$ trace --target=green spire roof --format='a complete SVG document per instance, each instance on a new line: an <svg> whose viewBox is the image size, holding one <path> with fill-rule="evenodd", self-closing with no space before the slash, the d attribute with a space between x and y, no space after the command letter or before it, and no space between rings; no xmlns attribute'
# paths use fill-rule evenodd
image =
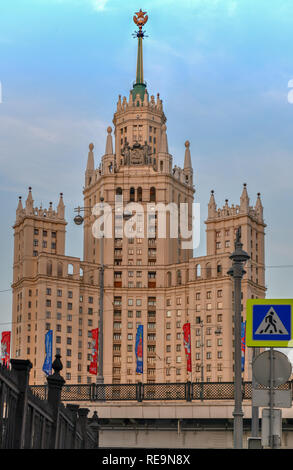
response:
<svg viewBox="0 0 293 470"><path fill-rule="evenodd" d="M138 44L137 59L136 76L136 80L133 86L132 94L133 98L134 101L135 99L137 94L139 94L142 101L144 100L145 90L146 92L146 83L144 82L143 75L143 36L138 36Z"/></svg>

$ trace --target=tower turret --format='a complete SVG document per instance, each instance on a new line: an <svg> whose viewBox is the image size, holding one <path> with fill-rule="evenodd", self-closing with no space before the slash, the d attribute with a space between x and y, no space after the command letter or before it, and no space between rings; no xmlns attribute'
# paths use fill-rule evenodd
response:
<svg viewBox="0 0 293 470"><path fill-rule="evenodd" d="M240 212L245 213L247 213L249 210L249 199L247 191L247 186L245 182L243 185L243 189L242 194L240 198Z"/></svg>
<svg viewBox="0 0 293 470"><path fill-rule="evenodd" d="M211 190L210 201L209 199L208 208L208 219L216 217L217 206L216 205L214 194L214 190Z"/></svg>
<svg viewBox="0 0 293 470"><path fill-rule="evenodd" d="M112 130L113 129L109 126L108 125L107 132L106 145L105 150L105 154L102 159L102 171L104 175L113 173L114 171L115 159L113 152Z"/></svg>
<svg viewBox="0 0 293 470"><path fill-rule="evenodd" d="M94 165L94 153L93 155L94 144L92 143L89 144L89 148L87 164L85 175L85 185L86 187L91 185L94 181L95 170Z"/></svg>
<svg viewBox="0 0 293 470"><path fill-rule="evenodd" d="M185 149L184 168L183 172L184 176L184 182L187 184L192 185L193 181L193 172L191 160L190 147L190 142L187 140L185 143Z"/></svg>
<svg viewBox="0 0 293 470"><path fill-rule="evenodd" d="M32 196L32 189L33 188L29 187L29 192L27 197L25 206L26 214L29 215L33 215L34 206L33 205L34 202Z"/></svg>

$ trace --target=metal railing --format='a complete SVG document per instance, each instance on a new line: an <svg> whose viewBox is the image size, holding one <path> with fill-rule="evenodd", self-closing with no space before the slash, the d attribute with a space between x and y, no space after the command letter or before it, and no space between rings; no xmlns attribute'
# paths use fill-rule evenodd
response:
<svg viewBox="0 0 293 470"><path fill-rule="evenodd" d="M216 400L234 400L234 382L196 382L174 383L139 383L130 384L92 384L64 385L62 389L61 400L65 402L86 401L104 401L108 402L115 401L135 401L139 402L148 401L185 401ZM252 382L242 382L242 398L249 400L252 398ZM48 391L46 385L31 386L32 392L41 398L46 399ZM292 389L292 381L278 387L278 389ZM258 386L264 390L265 387Z"/></svg>
<svg viewBox="0 0 293 470"><path fill-rule="evenodd" d="M68 404L66 408L61 402L62 388L64 381L58 372L47 378L53 377L53 387L49 384L50 394L46 386L42 394L40 389L35 389L28 386L31 362L23 360L11 360L12 370L0 365L0 449L45 449L56 448L60 449L87 448L97 447L98 437L95 421L87 419L88 409ZM61 394L55 394L58 385Z"/></svg>

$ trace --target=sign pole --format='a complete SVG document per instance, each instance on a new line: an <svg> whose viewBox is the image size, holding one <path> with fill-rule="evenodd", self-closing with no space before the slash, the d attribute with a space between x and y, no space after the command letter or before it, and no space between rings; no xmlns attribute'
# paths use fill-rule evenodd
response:
<svg viewBox="0 0 293 470"><path fill-rule="evenodd" d="M274 398L274 388L273 390L274 384L274 356L273 354L274 350L271 346L270 351L270 412L269 417L270 415L269 422L269 437L270 447L274 449L273 425L273 418Z"/></svg>
<svg viewBox="0 0 293 470"><path fill-rule="evenodd" d="M258 437L259 435L259 408L255 406L254 407L252 403L252 422L251 433L252 437ZM253 348L253 360L256 358L259 352L259 348ZM256 382L253 372L252 375L252 389L256 389Z"/></svg>

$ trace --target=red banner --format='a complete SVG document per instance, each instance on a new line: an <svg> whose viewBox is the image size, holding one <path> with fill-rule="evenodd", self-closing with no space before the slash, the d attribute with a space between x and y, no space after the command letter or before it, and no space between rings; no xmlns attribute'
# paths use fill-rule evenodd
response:
<svg viewBox="0 0 293 470"><path fill-rule="evenodd" d="M9 331L4 331L3 333L2 331L1 344L1 354L2 364L6 366L7 367L9 367L10 359L10 346L11 332Z"/></svg>
<svg viewBox="0 0 293 470"><path fill-rule="evenodd" d="M190 327L190 323L186 323L183 325L184 339L184 345L187 361L187 371L190 372L192 371L191 354L191 338Z"/></svg>
<svg viewBox="0 0 293 470"><path fill-rule="evenodd" d="M92 374L97 375L98 365L98 337L99 329L97 328L92 330L91 329L92 337L92 360L89 367L89 372Z"/></svg>

